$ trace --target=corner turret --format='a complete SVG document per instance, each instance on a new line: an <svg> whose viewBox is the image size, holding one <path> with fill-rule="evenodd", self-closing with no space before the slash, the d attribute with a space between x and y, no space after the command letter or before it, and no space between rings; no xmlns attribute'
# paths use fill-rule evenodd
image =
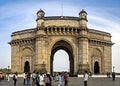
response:
<svg viewBox="0 0 120 86"><path fill-rule="evenodd" d="M44 26L44 19L45 13L41 8L37 13L37 20L36 18L37 24L37 28L45 27Z"/></svg>
<svg viewBox="0 0 120 86"><path fill-rule="evenodd" d="M80 27L87 28L87 21L88 23L87 16L87 12L82 9L83 10L79 13L80 21Z"/></svg>
<svg viewBox="0 0 120 86"><path fill-rule="evenodd" d="M37 13L37 18L43 18L45 14L45 13L41 8Z"/></svg>

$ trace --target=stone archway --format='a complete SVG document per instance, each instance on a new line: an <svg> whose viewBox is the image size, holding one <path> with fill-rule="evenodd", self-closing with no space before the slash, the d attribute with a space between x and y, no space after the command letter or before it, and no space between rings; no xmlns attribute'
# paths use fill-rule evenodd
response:
<svg viewBox="0 0 120 86"><path fill-rule="evenodd" d="M100 72L99 62L98 64L97 60L94 64L94 72L95 74L99 74Z"/></svg>
<svg viewBox="0 0 120 86"><path fill-rule="evenodd" d="M53 71L53 65L54 55L56 52L57 51L61 49L65 50L68 54L69 55L70 69L70 75L74 75L74 59L73 50L70 44L67 42L63 40L60 41L56 42L58 43L55 43L53 47L52 47L50 59L50 71L52 75Z"/></svg>
<svg viewBox="0 0 120 86"><path fill-rule="evenodd" d="M30 66L28 61L26 61L24 65L24 72L30 72Z"/></svg>

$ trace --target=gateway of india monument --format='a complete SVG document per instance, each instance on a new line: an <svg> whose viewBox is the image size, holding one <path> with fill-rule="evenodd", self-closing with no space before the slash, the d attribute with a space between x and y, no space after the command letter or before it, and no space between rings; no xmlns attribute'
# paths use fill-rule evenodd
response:
<svg viewBox="0 0 120 86"><path fill-rule="evenodd" d="M39 71L46 71L52 73L53 73L53 67L54 55L57 51L61 49L66 51L68 53L69 59L69 69L70 74L75 75L79 73L83 73L86 70L92 72L90 73L98 74L110 72L112 71L112 47L113 43L111 41L111 34L107 32L100 31L93 29L89 28L87 25L88 20L87 19L87 12L83 10L80 11L78 17L66 16L45 16L45 12L44 11L40 9L37 13L36 26L35 28L28 29L15 32L12 33L11 38L11 42L8 43L11 45L11 71L13 72L17 72L21 73L26 72L33 72L34 70Z"/></svg>

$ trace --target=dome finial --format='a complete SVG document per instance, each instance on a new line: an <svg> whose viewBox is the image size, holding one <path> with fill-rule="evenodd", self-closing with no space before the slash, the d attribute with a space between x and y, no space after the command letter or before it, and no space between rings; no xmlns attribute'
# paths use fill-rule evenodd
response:
<svg viewBox="0 0 120 86"><path fill-rule="evenodd" d="M39 18L43 18L45 14L45 13L41 8L37 13L37 17Z"/></svg>
<svg viewBox="0 0 120 86"><path fill-rule="evenodd" d="M80 11L79 15L82 13L88 14L87 13L83 8L82 11Z"/></svg>

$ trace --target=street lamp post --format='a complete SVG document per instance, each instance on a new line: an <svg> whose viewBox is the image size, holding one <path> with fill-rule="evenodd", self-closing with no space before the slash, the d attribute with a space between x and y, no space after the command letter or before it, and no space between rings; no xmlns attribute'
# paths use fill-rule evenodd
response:
<svg viewBox="0 0 120 86"><path fill-rule="evenodd" d="M114 67L113 65L113 73L114 71L115 65Z"/></svg>
<svg viewBox="0 0 120 86"><path fill-rule="evenodd" d="M8 66L8 76L9 74L9 67L11 66Z"/></svg>

